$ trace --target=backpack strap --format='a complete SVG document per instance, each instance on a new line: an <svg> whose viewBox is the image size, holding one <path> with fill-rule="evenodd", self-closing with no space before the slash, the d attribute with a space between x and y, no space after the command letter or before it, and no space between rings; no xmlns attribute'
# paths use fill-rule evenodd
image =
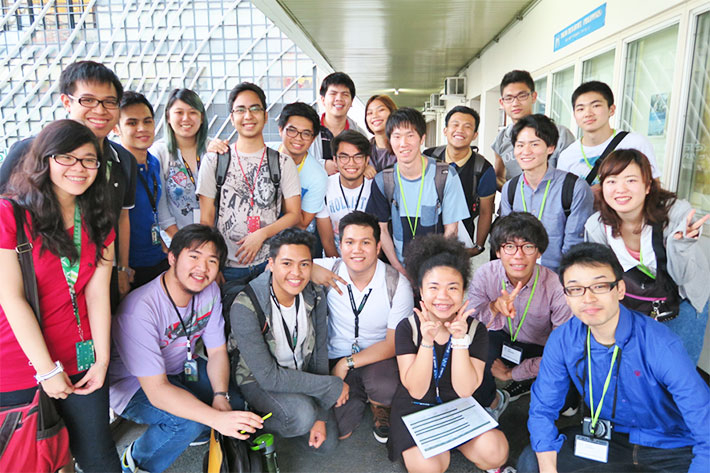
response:
<svg viewBox="0 0 710 473"><path fill-rule="evenodd" d="M231 159L231 150L226 153L221 153L217 155L217 163L215 172L216 194L214 201L215 211L215 225L216 225L219 213L219 209L221 197L222 188L224 184Z"/></svg>
<svg viewBox="0 0 710 473"><path fill-rule="evenodd" d="M24 289L26 299L34 313L41 330L42 324L38 292L38 288L32 251L33 245L28 239L25 227L25 218L24 209L15 201L11 199L6 199L11 203L13 208L16 226L16 233L17 245L15 249L17 254L21 269Z"/></svg>
<svg viewBox="0 0 710 473"><path fill-rule="evenodd" d="M426 156L431 157L439 161L445 162L446 144L441 146L426 149L423 153Z"/></svg>
<svg viewBox="0 0 710 473"><path fill-rule="evenodd" d="M561 197L564 214L566 219L568 218L571 212L571 207L573 199L575 186L578 179L578 176L570 172L568 172L564 179Z"/></svg>
<svg viewBox="0 0 710 473"><path fill-rule="evenodd" d="M281 154L277 151L267 147L267 164L270 178L276 190L275 195L278 200L278 192L281 178L280 165L279 159Z"/></svg>
<svg viewBox="0 0 710 473"><path fill-rule="evenodd" d="M385 264L385 278L387 291L390 307L391 309L394 296L395 295L399 279L399 272L392 266L388 264Z"/></svg>
<svg viewBox="0 0 710 473"><path fill-rule="evenodd" d="M256 295L251 285L247 284L244 288L243 291L250 299L255 310L259 324L262 327L261 330L262 335L267 333L269 331L269 327L264 313L259 303Z"/></svg>
<svg viewBox="0 0 710 473"><path fill-rule="evenodd" d="M394 166L381 170L383 177L383 189L385 197L390 205L394 205L397 206L397 202L394 198L394 189L395 185L394 180Z"/></svg>
<svg viewBox="0 0 710 473"><path fill-rule="evenodd" d="M590 187L595 179L596 179L598 172L600 166L605 157L613 151L624 138L628 135L629 131L619 131L612 140L607 146L599 157L596 161L593 167L585 178Z"/></svg>
<svg viewBox="0 0 710 473"><path fill-rule="evenodd" d="M507 192L507 199L509 204L512 210L516 190L518 185L519 180L521 175L517 175L510 180L508 185Z"/></svg>
<svg viewBox="0 0 710 473"><path fill-rule="evenodd" d="M439 210L443 205L445 186L447 177L450 170L450 165L445 162L437 161L436 163L434 181L435 186L437 194L437 203L436 205L437 209L435 215L437 215L437 221L436 228L438 233L438 228L440 219L438 218Z"/></svg>

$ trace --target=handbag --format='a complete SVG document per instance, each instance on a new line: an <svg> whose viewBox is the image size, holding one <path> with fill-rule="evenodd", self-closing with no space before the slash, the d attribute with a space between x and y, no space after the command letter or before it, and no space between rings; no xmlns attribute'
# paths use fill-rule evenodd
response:
<svg viewBox="0 0 710 473"><path fill-rule="evenodd" d="M53 401L44 391L40 384L31 403L23 405L0 409L0 472L55 472L70 461L69 435L63 420L59 415ZM17 230L17 251L22 271L25 295L41 327L41 318L39 308L39 299L32 255L32 246L24 230L24 213L17 203L10 200L13 206Z"/></svg>
<svg viewBox="0 0 710 473"><path fill-rule="evenodd" d="M203 461L203 473L263 473L262 455L257 451L252 451L249 447L246 441L222 435L213 429L211 432L209 451L205 453Z"/></svg>

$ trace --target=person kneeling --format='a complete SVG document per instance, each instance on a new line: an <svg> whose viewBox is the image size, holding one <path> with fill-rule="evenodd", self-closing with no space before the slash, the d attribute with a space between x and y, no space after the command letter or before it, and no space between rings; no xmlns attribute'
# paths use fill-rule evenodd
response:
<svg viewBox="0 0 710 473"><path fill-rule="evenodd" d="M168 258L170 268L152 281L130 293L121 304L113 321L112 334L114 347L109 372L111 406L118 415L141 424L149 424L148 429L124 451L121 459L123 472L134 472L137 468L152 472L164 472L192 442L208 440L211 427L224 435L243 439L248 438L239 431L253 432L262 426L261 418L255 414L234 409L244 409L244 403L237 391L229 386L229 365L221 306L220 292L215 279L226 260L227 248L223 238L215 229L204 225L191 224L181 229L173 237ZM195 346L199 339L203 340L209 361L195 357Z"/></svg>
<svg viewBox="0 0 710 473"><path fill-rule="evenodd" d="M257 412L264 414L273 413L264 423L266 429L285 437L304 437L310 447L323 451L331 450L337 443L337 431L331 407L341 405L348 399L349 387L339 377L329 375L327 344L327 306L323 290L309 282L312 268L312 251L316 237L304 230L290 228L282 231L269 240L269 256L267 270L249 283L248 287L237 296L230 311L231 334L239 351L239 359L235 367L236 381L249 405Z"/></svg>
<svg viewBox="0 0 710 473"><path fill-rule="evenodd" d="M393 401L390 434L388 445L391 461L401 456L408 471L444 472L448 467L451 455L448 451L426 459L403 422L402 417L438 404L459 398L470 397L481 383L488 351L487 331L484 325L476 322L465 309L464 292L470 276L470 267L467 249L461 242L438 235L429 235L412 241L406 252L407 271L421 293L421 310L415 309L416 314L398 323L395 335L395 346L400 375L400 382ZM482 469L497 469L503 465L508 455L508 443L504 434L497 428L486 432L457 447L465 457ZM478 324L472 337L468 334L472 323Z"/></svg>

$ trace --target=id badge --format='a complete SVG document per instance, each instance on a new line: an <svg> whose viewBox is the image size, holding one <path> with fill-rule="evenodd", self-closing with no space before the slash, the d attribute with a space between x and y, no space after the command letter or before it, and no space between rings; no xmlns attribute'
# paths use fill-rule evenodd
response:
<svg viewBox="0 0 710 473"><path fill-rule="evenodd" d="M351 350L353 355L354 354L358 353L362 350L361 349L356 341L352 345Z"/></svg>
<svg viewBox="0 0 710 473"><path fill-rule="evenodd" d="M248 233L252 233L260 229L261 228L260 223L260 216L247 216L247 221Z"/></svg>
<svg viewBox="0 0 710 473"><path fill-rule="evenodd" d="M194 382L198 382L198 369L196 360L186 360L184 364L184 372L186 381Z"/></svg>
<svg viewBox="0 0 710 473"><path fill-rule="evenodd" d="M522 354L522 349L505 343L502 347L501 358L517 365L519 365L521 360Z"/></svg>
<svg viewBox="0 0 710 473"><path fill-rule="evenodd" d="M153 245L159 245L160 243L160 229L158 224L153 224L151 227L151 241Z"/></svg>
<svg viewBox="0 0 710 473"><path fill-rule="evenodd" d="M87 340L76 343L77 369L79 372L87 370L95 363L95 356L93 340Z"/></svg>
<svg viewBox="0 0 710 473"><path fill-rule="evenodd" d="M192 210L193 214L193 223L198 224L200 224L201 220L201 215L199 207Z"/></svg>
<svg viewBox="0 0 710 473"><path fill-rule="evenodd" d="M581 435L576 435L575 442L575 449L574 454L579 457L603 463L607 463L608 459L609 442L607 440L597 439Z"/></svg>

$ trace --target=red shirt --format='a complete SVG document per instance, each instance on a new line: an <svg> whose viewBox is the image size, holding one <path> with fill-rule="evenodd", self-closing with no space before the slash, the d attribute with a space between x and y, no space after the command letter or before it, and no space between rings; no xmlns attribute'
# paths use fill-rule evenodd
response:
<svg viewBox="0 0 710 473"><path fill-rule="evenodd" d="M33 257L38 287L43 335L51 357L53 361L61 361L68 375L78 374L75 343L81 341L73 311L67 283L63 273L59 257L47 250L41 252L42 244L41 238L33 239L28 235L33 245ZM34 376L36 372L20 347L8 322L3 309L0 305L0 393L30 388L36 386ZM82 247L78 279L75 286L81 323L85 340L91 339L91 331L87 312L85 288L95 271L95 259L96 245L88 239L87 231L82 231ZM12 204L3 199L0 203L0 249L14 249L17 244L15 219ZM113 242L115 235L113 229L103 244L107 246ZM25 218L28 223L32 220L27 212ZM70 236L73 235L73 227L68 230ZM106 290L108 298L109 286Z"/></svg>

